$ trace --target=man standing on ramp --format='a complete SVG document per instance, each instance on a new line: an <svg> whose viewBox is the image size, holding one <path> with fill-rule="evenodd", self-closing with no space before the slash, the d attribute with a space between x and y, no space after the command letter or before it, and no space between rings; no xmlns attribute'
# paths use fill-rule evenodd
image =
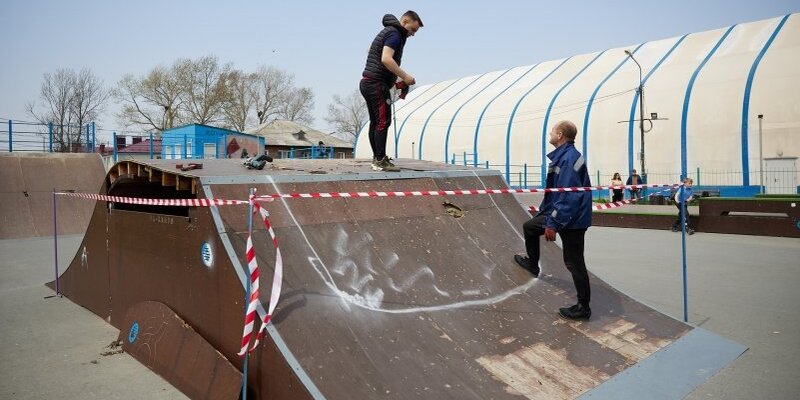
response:
<svg viewBox="0 0 800 400"><path fill-rule="evenodd" d="M414 77L400 67L404 45L408 37L415 35L419 28L424 26L419 16L416 12L409 10L401 16L399 22L394 15L388 14L384 15L383 22L384 29L379 32L372 42L367 57L366 64L360 84L360 91L367 104L370 121L368 134L373 154L372 169L378 171L389 171L396 172L401 170L394 165L386 154L386 144L388 128L391 122L390 91L398 77L409 87L416 83Z"/></svg>
<svg viewBox="0 0 800 400"><path fill-rule="evenodd" d="M544 234L547 241L555 241L557 231L562 238L564 263L572 275L577 294L578 303L570 307L561 308L558 313L566 319L589 319L591 315L589 278L584 259L584 239L586 231L591 224L591 191L577 191L575 192L549 192L545 194L538 213L523 225L523 229L527 256L517 255L513 256L516 262L535 276L539 275L540 241L539 237ZM556 149L547 155L550 160L546 180L546 188L571 187L587 187L591 184L584 158L574 145L577 132L576 126L570 121L560 121L551 129L549 141Z"/></svg>

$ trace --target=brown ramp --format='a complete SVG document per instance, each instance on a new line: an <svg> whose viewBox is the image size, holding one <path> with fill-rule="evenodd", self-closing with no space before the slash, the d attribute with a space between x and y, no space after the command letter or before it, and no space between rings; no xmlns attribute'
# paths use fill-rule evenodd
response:
<svg viewBox="0 0 800 400"><path fill-rule="evenodd" d="M49 236L53 235L53 189L97 193L106 174L99 154L45 153L26 153L0 153L0 239ZM94 203L61 196L57 198L58 224L58 234L77 234L85 232L94 208Z"/></svg>
<svg viewBox="0 0 800 400"><path fill-rule="evenodd" d="M630 388L652 389L656 380L669 390L646 392L653 398L678 398L743 352L741 345L711 346L723 340L715 335L695 340L697 329L657 312L592 277L593 318L587 322L567 322L555 316L557 308L574 303L574 289L557 245L543 242L542 275L537 280L514 264L511 256L524 250L520 229L528 214L511 195L290 199L262 203L270 213L285 262L283 293L265 341L254 353L249 366L248 387L254 398L370 398L537 399L624 396ZM147 299L164 303L239 369L242 361L237 357L244 306L244 255L247 226L245 206L234 206L169 210L138 205L98 205L83 247L88 248L102 235L107 235L107 249L95 248L81 261L78 256L65 274L67 296L101 304L96 312L124 331L126 309ZM369 162L346 160L279 160L263 171L246 170L234 160L204 160L204 169L182 173L166 160L112 167L105 191L142 197L245 199L251 186L261 193L347 192L500 188L506 186L499 172L409 160L399 161L406 169L395 175L369 172ZM267 305L275 251L262 225L256 222L254 239L262 274L262 302ZM91 287L83 283L105 272L109 283L106 288ZM690 358L679 350L692 348L684 343L697 344ZM616 387L611 396L603 395L604 387ZM708 361L692 365L692 358Z"/></svg>

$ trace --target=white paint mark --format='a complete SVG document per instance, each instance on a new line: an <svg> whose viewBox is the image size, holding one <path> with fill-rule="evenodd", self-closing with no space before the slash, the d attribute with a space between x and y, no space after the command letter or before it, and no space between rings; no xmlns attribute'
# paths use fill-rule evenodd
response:
<svg viewBox="0 0 800 400"><path fill-rule="evenodd" d="M361 251L363 266L351 260L352 264L343 262L348 260L353 248L349 237L343 229L336 239L337 255L342 256L341 264L337 262L329 268L311 243L305 231L298 221L285 198L280 199L289 216L298 230L313 256L308 256L307 260L317 273L325 285L340 298L348 311L351 305L373 311L394 314L399 314L429 312L487 305L501 302L512 296L524 293L539 280L533 278L523 285L512 288L494 296L485 298L431 306L411 307L399 309L382 309L384 293L381 288L365 288L367 284L373 281L375 277L361 277L361 269L374 273L369 252ZM358 288L359 293L349 293L341 289L329 270L343 277L348 271L351 275L350 285ZM393 251L382 265L385 270L391 270L399 261L399 256ZM425 266L411 277L424 275L428 273L433 274L429 267ZM271 176L266 176L276 194L282 194ZM359 243L363 246L372 242L372 238L367 232ZM495 207L512 228L514 227L495 203ZM447 294L433 284L433 289L441 295ZM408 281L400 285L395 287L402 288ZM518 236L522 238L521 234L514 228Z"/></svg>
<svg viewBox="0 0 800 400"><path fill-rule="evenodd" d="M414 285L418 280L424 276L430 276L431 280L435 280L435 275L431 269L426 266L416 272L403 283L399 286L395 284L394 280L392 278L388 278L388 283L391 288L397 292L404 292ZM450 294L446 292L441 290L434 284L432 284L433 289L440 295L446 297L450 297Z"/></svg>

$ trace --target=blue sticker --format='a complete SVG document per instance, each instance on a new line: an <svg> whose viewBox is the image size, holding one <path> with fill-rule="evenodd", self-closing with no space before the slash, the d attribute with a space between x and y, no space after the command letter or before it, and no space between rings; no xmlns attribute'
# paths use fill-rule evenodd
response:
<svg viewBox="0 0 800 400"><path fill-rule="evenodd" d="M796 222L796 227L799 231L800 229L800 220L799 218Z"/></svg>
<svg viewBox="0 0 800 400"><path fill-rule="evenodd" d="M139 324L136 322L134 322L129 332L128 339L129 343L134 343L138 335L139 329Z"/></svg>
<svg viewBox="0 0 800 400"><path fill-rule="evenodd" d="M212 266L213 260L213 253L211 247L207 242L203 242L201 246L201 258L204 265L209 268Z"/></svg>

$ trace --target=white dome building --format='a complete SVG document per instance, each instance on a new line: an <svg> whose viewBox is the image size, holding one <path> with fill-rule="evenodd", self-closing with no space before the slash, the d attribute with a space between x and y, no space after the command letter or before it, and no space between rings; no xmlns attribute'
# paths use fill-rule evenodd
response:
<svg viewBox="0 0 800 400"><path fill-rule="evenodd" d="M644 95L645 165L649 183L674 183L684 174L695 178L695 184L718 187L725 195L753 195L764 184L768 193L798 193L797 158L800 154L800 15L790 15L614 49L440 82L418 88L396 103L395 123L389 129L387 152L390 156L483 166L503 171L510 186L540 186L546 168L547 134L555 122L565 119L573 121L580 131L575 145L585 155L594 184L608 184L613 173L619 171L625 180L631 169L641 170L640 96L638 92L640 69ZM372 157L368 139L358 137L355 146L356 157ZM763 183L760 161L763 152Z"/></svg>

